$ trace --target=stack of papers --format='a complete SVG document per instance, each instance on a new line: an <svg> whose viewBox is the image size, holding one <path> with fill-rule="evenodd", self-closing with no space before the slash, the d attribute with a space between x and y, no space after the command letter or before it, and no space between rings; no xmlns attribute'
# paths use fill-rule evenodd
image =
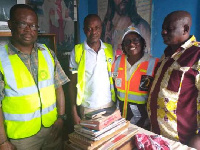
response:
<svg viewBox="0 0 200 150"><path fill-rule="evenodd" d="M0 32L10 32L10 30L8 26L8 23L5 21L0 21Z"/></svg>

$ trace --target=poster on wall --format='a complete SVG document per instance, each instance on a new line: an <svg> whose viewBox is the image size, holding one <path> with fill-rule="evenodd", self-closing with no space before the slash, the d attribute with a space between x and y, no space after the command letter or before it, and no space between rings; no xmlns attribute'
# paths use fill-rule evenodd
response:
<svg viewBox="0 0 200 150"><path fill-rule="evenodd" d="M122 53L121 46L121 40L124 33L124 30L131 25L139 29L146 42L146 52L151 53L150 49L151 33L150 27L151 23L151 4L152 4L151 0L98 0L98 13L101 18L103 22L102 39L104 42L112 44L113 48L116 52L116 55L120 55Z"/></svg>
<svg viewBox="0 0 200 150"><path fill-rule="evenodd" d="M0 3L0 21L5 21L9 20L9 17L10 9L13 5L17 4L17 0L5 0L7 1L1 0Z"/></svg>
<svg viewBox="0 0 200 150"><path fill-rule="evenodd" d="M8 26L7 20L8 21L10 17L10 9L13 5L17 4L17 0L7 0L5 1L0 1L0 32L11 32ZM2 45L6 43L7 43L7 39L6 42L2 42L2 40L1 38L0 45Z"/></svg>
<svg viewBox="0 0 200 150"><path fill-rule="evenodd" d="M74 45L74 0L28 0L28 4L32 6L36 11L38 15L39 23L40 30L38 31L41 33L51 33L56 34L57 51L57 55L62 55L66 52L70 52L73 49Z"/></svg>

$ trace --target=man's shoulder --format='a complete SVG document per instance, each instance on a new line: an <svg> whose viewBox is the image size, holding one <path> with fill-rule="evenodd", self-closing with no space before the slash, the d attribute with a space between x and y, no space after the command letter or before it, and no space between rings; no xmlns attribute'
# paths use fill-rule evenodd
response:
<svg viewBox="0 0 200 150"><path fill-rule="evenodd" d="M190 47L186 48L186 53L194 53L196 55L200 55L200 42L196 42L192 43L192 45Z"/></svg>
<svg viewBox="0 0 200 150"><path fill-rule="evenodd" d="M1 45L0 49L7 49L8 51L8 55L13 55L18 54L19 50L10 43L12 42L7 42L9 43L6 43L2 45Z"/></svg>
<svg viewBox="0 0 200 150"><path fill-rule="evenodd" d="M84 45L84 41L83 43L76 44L75 46L77 46Z"/></svg>
<svg viewBox="0 0 200 150"><path fill-rule="evenodd" d="M83 53L82 52L84 48L85 50L84 46L85 48L84 43L79 43L81 44L77 44L75 45L73 50L75 54Z"/></svg>
<svg viewBox="0 0 200 150"><path fill-rule="evenodd" d="M196 51L198 54L199 57L200 55L200 43L199 41L197 45L194 45L197 47Z"/></svg>
<svg viewBox="0 0 200 150"><path fill-rule="evenodd" d="M44 52L48 51L47 52L49 51L51 55L49 56L52 56L55 61L56 56L55 51L54 51L48 47L47 46L47 45L39 43L35 43L34 46L35 51L38 51L39 50Z"/></svg>
<svg viewBox="0 0 200 150"><path fill-rule="evenodd" d="M9 45L7 44L2 44L4 45L0 45L0 49L5 49L5 46Z"/></svg>
<svg viewBox="0 0 200 150"><path fill-rule="evenodd" d="M1 55L6 52L6 48L7 44L3 44L5 45L0 45L0 55ZM9 53L9 50L8 51Z"/></svg>
<svg viewBox="0 0 200 150"><path fill-rule="evenodd" d="M112 49L112 45L108 43L104 43L103 41L103 44L108 48Z"/></svg>
<svg viewBox="0 0 200 150"><path fill-rule="evenodd" d="M197 47L198 47L198 52L200 49L200 42L194 42L194 44L193 45Z"/></svg>
<svg viewBox="0 0 200 150"><path fill-rule="evenodd" d="M50 48L45 44L39 43L35 43L34 46L34 48L41 50L41 51L46 50L50 50Z"/></svg>
<svg viewBox="0 0 200 150"><path fill-rule="evenodd" d="M81 49L83 49L83 47L85 44L84 43L80 43L75 45L74 50Z"/></svg>
<svg viewBox="0 0 200 150"><path fill-rule="evenodd" d="M79 63L80 59L81 59L82 55L84 52L85 47L85 43L79 43L81 44L76 44L74 48L71 53L71 58L75 59L75 62L78 63Z"/></svg>
<svg viewBox="0 0 200 150"><path fill-rule="evenodd" d="M107 43L103 43L103 44L102 48L106 51L114 53L113 50L112 45Z"/></svg>

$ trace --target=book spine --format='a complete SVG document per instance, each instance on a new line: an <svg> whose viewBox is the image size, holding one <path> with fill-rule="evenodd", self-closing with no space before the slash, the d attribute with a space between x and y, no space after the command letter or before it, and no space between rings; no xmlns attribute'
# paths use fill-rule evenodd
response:
<svg viewBox="0 0 200 150"><path fill-rule="evenodd" d="M119 110L115 115L112 115L105 120L104 119L101 123L100 121L99 127L99 131L100 130L106 127L115 121L121 118L121 114Z"/></svg>
<svg viewBox="0 0 200 150"><path fill-rule="evenodd" d="M97 130L101 130L109 125L115 121L121 118L121 114L120 111L117 111L111 115L107 118L103 119L105 120L97 121L93 121L93 124L92 122L90 126L90 123L84 124L83 126L88 128L91 129Z"/></svg>

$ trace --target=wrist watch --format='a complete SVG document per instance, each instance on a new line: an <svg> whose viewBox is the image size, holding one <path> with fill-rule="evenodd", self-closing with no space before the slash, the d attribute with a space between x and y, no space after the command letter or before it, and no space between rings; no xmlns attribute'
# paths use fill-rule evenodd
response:
<svg viewBox="0 0 200 150"><path fill-rule="evenodd" d="M61 118L64 122L67 118L67 115L65 114L61 115L58 115L58 118Z"/></svg>

